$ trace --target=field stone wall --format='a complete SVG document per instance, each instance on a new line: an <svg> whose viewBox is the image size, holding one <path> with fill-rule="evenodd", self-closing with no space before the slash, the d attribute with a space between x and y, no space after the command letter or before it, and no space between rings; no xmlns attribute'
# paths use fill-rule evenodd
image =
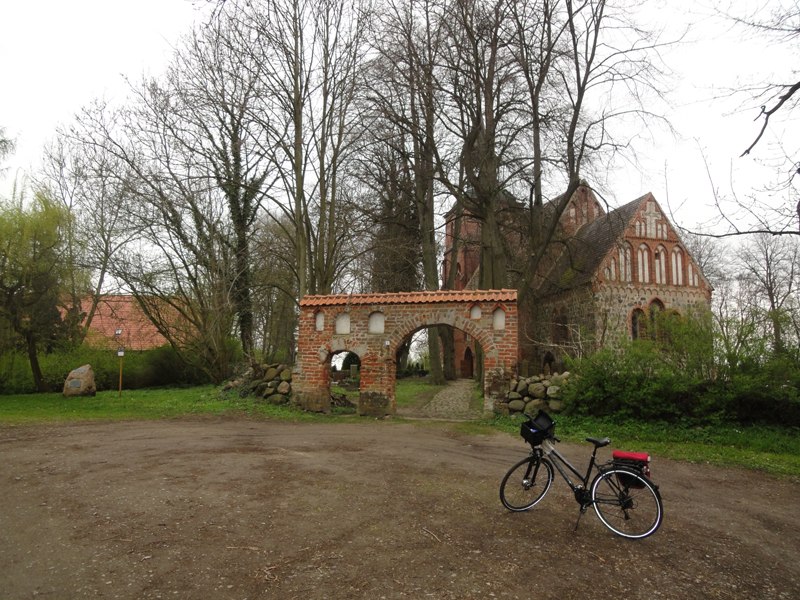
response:
<svg viewBox="0 0 800 600"><path fill-rule="evenodd" d="M223 390L238 389L241 396L251 395L262 399L271 404L288 404L292 396L292 367L288 365L277 363L271 364L256 364L251 366L240 376L228 382L223 386Z"/></svg>
<svg viewBox="0 0 800 600"><path fill-rule="evenodd" d="M496 412L507 415L525 412L534 416L539 409L555 413L562 411L561 389L568 381L570 377L569 371L550 375L539 375L528 377L522 377L511 380L509 390L506 395L506 401L496 404Z"/></svg>

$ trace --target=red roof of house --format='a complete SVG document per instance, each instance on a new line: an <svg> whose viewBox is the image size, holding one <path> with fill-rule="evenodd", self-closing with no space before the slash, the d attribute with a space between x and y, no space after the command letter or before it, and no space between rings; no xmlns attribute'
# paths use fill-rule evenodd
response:
<svg viewBox="0 0 800 600"><path fill-rule="evenodd" d="M493 301L499 302L517 301L517 290L507 289L499 290L446 290L391 293L357 294L322 295L306 295L300 301L300 307L344 305L403 304Z"/></svg>
<svg viewBox="0 0 800 600"><path fill-rule="evenodd" d="M116 349L120 346L130 350L145 350L164 345L168 342L143 312L133 296L123 295L106 295L101 298L87 334L87 341L92 345L112 348ZM116 330L121 330L121 335L116 335Z"/></svg>

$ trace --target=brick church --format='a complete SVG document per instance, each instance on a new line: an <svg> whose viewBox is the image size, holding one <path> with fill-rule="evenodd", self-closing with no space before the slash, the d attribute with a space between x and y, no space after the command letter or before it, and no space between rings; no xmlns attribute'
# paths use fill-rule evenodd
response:
<svg viewBox="0 0 800 600"><path fill-rule="evenodd" d="M662 311L682 316L710 306L712 288L654 197L650 193L607 213L588 186L581 186L570 199L559 221L558 232L547 251L531 293L532 305L520 308L520 345L523 363L529 364L532 372L550 369L560 370L565 356L586 353L604 346L612 346L622 339L646 338L653 335L655 316ZM452 275L454 289L477 288L480 259L480 221L468 216L460 218L456 236L455 214L452 209L447 215L443 280ZM456 369L462 377L471 376L476 353L474 341L458 330L455 334ZM506 219L519 221L526 209L512 201ZM525 243L509 243L511 249L525 250Z"/></svg>

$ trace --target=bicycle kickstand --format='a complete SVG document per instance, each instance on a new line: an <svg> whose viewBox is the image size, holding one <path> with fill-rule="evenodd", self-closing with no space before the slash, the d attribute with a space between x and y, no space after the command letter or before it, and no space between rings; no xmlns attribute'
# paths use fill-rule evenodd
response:
<svg viewBox="0 0 800 600"><path fill-rule="evenodd" d="M581 506L578 517L576 521L575 526L572 532L576 532L578 528L581 518L588 508L584 506Z"/></svg>

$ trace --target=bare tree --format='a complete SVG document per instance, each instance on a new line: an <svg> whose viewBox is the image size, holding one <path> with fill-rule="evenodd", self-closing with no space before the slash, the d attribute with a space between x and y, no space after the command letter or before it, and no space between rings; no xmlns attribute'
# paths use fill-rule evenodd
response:
<svg viewBox="0 0 800 600"><path fill-rule="evenodd" d="M251 53L263 86L263 106L256 115L268 135L265 156L281 182L271 195L276 223L284 224L291 219L299 295L331 292L344 257L342 252L348 242L347 229L341 227L341 217L352 193L344 176L349 157L359 138L360 119L354 108L359 89L360 66L364 59L366 32L372 15L367 0L354 3L341 0L330 0L318 3L307 0L266 0L252 3L229 3L250 33L239 51Z"/></svg>
<svg viewBox="0 0 800 600"><path fill-rule="evenodd" d="M769 327L772 349L777 355L787 351L786 327L798 321L798 314L792 314L797 305L797 287L800 282L800 245L795 238L758 234L742 245L738 254L745 279L750 282L763 314Z"/></svg>
<svg viewBox="0 0 800 600"><path fill-rule="evenodd" d="M394 181L395 192L410 199L414 210L421 257L422 283L426 290L439 290L438 256L435 229L435 178L437 169L436 126L439 99L435 73L445 40L441 7L434 2L422 0L411 2L387 2L380 16L375 41L376 56L371 63L368 76L372 80L369 101L370 114L381 137L371 148L387 159L376 173L379 180ZM441 349L437 330L430 330L427 337L431 368L431 379L436 382L443 382Z"/></svg>
<svg viewBox="0 0 800 600"><path fill-rule="evenodd" d="M70 266L69 307L67 314L75 326L76 342L81 343L89 330L100 299L107 286L111 262L120 249L133 238L136 230L128 218L130 212L131 190L124 164L98 146L84 143L77 129L58 131L54 141L46 148L42 171L35 180L35 185L62 204L70 216L65 225L65 259ZM90 273L92 281L77 276Z"/></svg>
<svg viewBox="0 0 800 600"><path fill-rule="evenodd" d="M265 132L252 117L254 104L262 97L258 70L231 40L238 40L237 21L220 19L195 32L186 42L163 78L146 80L130 89L133 95L128 105L119 111L87 110L79 117L79 129L83 144L100 148L124 168L115 173L126 180L132 198L131 213L139 235L114 262L114 272L137 297L138 302L174 346L186 356L198 356L214 381L226 377L230 369L231 348L228 339L232 331L230 315L235 315L242 347L249 358L253 355L252 272L251 245L257 211L270 184L268 163L262 158Z"/></svg>
<svg viewBox="0 0 800 600"><path fill-rule="evenodd" d="M762 232L780 235L800 235L800 187L797 182L800 171L800 146L797 141L796 114L800 101L800 71L798 67L797 42L800 37L800 4L795 0L749 5L727 0L714 2L716 13L726 28L732 28L740 36L761 41L767 46L780 48L787 58L777 63L766 64L763 70L753 76L753 80L745 84L738 83L729 93L731 97L740 101L740 109L754 114L755 132L748 134L750 141L740 155L761 164L773 175L759 188L745 194L736 189L736 184L732 183L730 193L724 194L719 191L717 182L710 181L720 222L724 228L721 232L705 233L717 237L730 237Z"/></svg>

